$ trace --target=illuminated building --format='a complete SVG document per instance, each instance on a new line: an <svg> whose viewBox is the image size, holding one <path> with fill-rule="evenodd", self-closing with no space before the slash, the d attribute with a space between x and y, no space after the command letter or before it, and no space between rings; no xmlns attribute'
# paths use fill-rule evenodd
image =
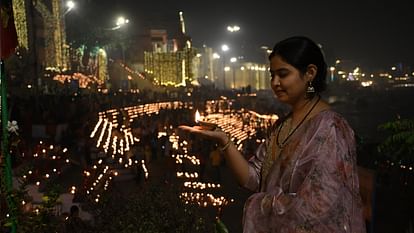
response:
<svg viewBox="0 0 414 233"><path fill-rule="evenodd" d="M97 62L96 76L99 81L99 82L103 83L108 78L107 59L107 55L105 50L101 48L99 48L96 56Z"/></svg>
<svg viewBox="0 0 414 233"><path fill-rule="evenodd" d="M185 24L182 12L179 12L181 31L174 39L170 40L167 39L167 34L166 30L150 30L150 38L152 51L144 51L144 71L153 83L160 85L177 86L184 86L188 83L191 83L194 79L194 59L196 56L196 50L192 46L190 37L186 35Z"/></svg>
<svg viewBox="0 0 414 233"><path fill-rule="evenodd" d="M270 76L266 65L257 63L245 62L247 63L242 63L235 67L236 77L236 88L240 88L250 86L252 90L257 90L270 89ZM225 77L229 79L231 77ZM227 71L226 74L227 76Z"/></svg>
<svg viewBox="0 0 414 233"><path fill-rule="evenodd" d="M194 59L194 71L195 77L200 78L204 78L208 80L213 83L217 81L218 77L217 74L218 74L217 70L218 68L217 63L214 58L213 55L213 49L205 46L204 46L203 47Z"/></svg>
<svg viewBox="0 0 414 233"><path fill-rule="evenodd" d="M42 19L43 26L43 30L41 34L44 44L44 46L38 46L36 48L38 51L44 47L43 56L38 58L42 65L45 69L50 70L64 71L69 69L69 47L66 43L66 39L63 2L62 0L54 0L46 2L38 0L33 2L34 7L40 15Z"/></svg>
<svg viewBox="0 0 414 233"><path fill-rule="evenodd" d="M29 49L28 29L27 16L27 11L26 4L25 0L15 0L11 3L13 3L13 11L15 22L16 31L18 36L19 46L25 48L25 49Z"/></svg>
<svg viewBox="0 0 414 233"><path fill-rule="evenodd" d="M192 48L187 48L183 50L175 52L144 52L144 63L145 71L149 77L151 77L154 83L161 85L170 85L177 86L181 85L185 86L186 82L190 82L194 79L192 67L193 59L196 54L195 50Z"/></svg>
<svg viewBox="0 0 414 233"><path fill-rule="evenodd" d="M230 88L241 89L250 86L251 90L255 90L270 89L270 83L269 74L267 70L267 66L263 64L248 62L235 62L228 66L223 66L222 58L213 52L212 48L204 47L196 56L194 59L195 66L194 71L195 77L200 78L205 78L214 83L216 87L222 87L222 84L226 82L226 88ZM233 88L233 77L235 86ZM223 81L223 76L226 81L224 82Z"/></svg>

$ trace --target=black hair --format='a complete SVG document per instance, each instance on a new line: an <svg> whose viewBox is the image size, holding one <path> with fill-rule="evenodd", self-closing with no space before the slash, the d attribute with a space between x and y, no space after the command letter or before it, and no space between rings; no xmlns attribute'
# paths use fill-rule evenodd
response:
<svg viewBox="0 0 414 233"><path fill-rule="evenodd" d="M310 39L306 37L302 36L295 36L283 40L279 42L274 46L273 50L269 56L269 60L276 56L278 56L283 60L299 70L302 75L306 73L308 67L311 63L317 67L317 71L316 75L312 81L312 85L317 93L323 92L326 88L326 83L327 67L323 53L319 45Z"/></svg>

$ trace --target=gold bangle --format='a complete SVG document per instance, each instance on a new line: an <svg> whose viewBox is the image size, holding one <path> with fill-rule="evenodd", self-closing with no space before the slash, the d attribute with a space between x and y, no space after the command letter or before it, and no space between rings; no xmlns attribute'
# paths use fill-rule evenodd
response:
<svg viewBox="0 0 414 233"><path fill-rule="evenodd" d="M218 147L219 150L223 152L224 151L229 147L232 141L231 140L230 135L227 135L228 140L227 141L224 146L220 147Z"/></svg>

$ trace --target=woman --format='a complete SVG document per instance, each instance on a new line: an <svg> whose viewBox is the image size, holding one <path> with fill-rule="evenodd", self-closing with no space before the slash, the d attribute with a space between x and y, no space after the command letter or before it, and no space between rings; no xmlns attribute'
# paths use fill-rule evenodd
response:
<svg viewBox="0 0 414 233"><path fill-rule="evenodd" d="M243 224L244 232L316 232L321 233L344 232L365 232L356 166L356 149L353 131L343 117L330 109L328 104L320 98L319 93L325 89L325 83L327 67L321 50L317 44L305 37L291 37L276 44L269 57L270 63L271 87L279 100L291 106L291 112L276 123L265 142L261 144L252 158L247 162L223 131L209 131L199 127L180 126L180 128L215 140L220 144L226 160L241 185L256 192L245 202Z"/></svg>

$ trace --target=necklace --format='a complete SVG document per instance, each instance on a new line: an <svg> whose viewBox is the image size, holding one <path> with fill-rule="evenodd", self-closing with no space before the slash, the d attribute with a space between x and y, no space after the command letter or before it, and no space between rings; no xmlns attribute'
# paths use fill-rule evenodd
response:
<svg viewBox="0 0 414 233"><path fill-rule="evenodd" d="M293 130L288 130L290 131L286 138L281 142L279 142L279 137L281 130L283 127L285 121L282 122L279 128L276 139L276 143L279 148L282 149L285 145L287 141L295 132L302 124L312 111L320 100L321 97L319 95L317 100L306 114L300 122Z"/></svg>

